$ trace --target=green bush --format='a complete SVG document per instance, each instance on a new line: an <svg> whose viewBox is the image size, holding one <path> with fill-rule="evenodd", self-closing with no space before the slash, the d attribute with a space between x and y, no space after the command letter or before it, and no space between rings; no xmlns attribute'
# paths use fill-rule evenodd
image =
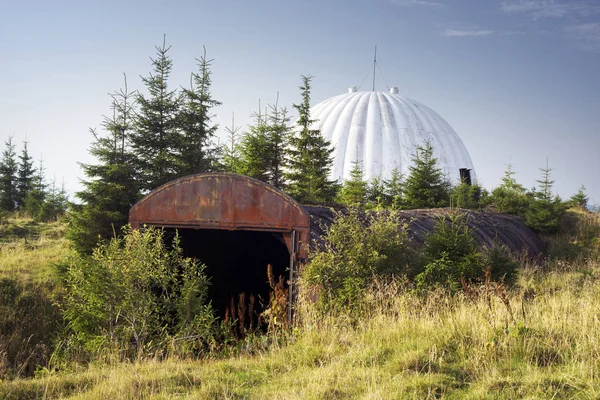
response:
<svg viewBox="0 0 600 400"><path fill-rule="evenodd" d="M494 281L502 281L508 284L512 284L516 281L519 264L515 259L508 248L497 241L494 241L493 245L488 247L483 250L483 266L490 269L491 275L491 279Z"/></svg>
<svg viewBox="0 0 600 400"><path fill-rule="evenodd" d="M477 247L471 230L467 224L466 215L457 213L446 216L440 216L433 230L426 238L423 250L426 263L422 271L416 277L417 288L426 289L433 286L439 286L454 291L460 290L462 281L470 282L481 280L485 277L485 270L490 268L492 280L503 280L508 283L512 283L515 278L518 265L514 260L506 247L497 243L481 251Z"/></svg>
<svg viewBox="0 0 600 400"><path fill-rule="evenodd" d="M164 243L162 230L148 228L141 230L125 229L123 237L114 239L98 247L91 257L73 256L64 273L65 289L64 312L71 334L62 349L86 357L103 354L120 359L131 359L147 356L159 356L171 352L182 353L198 352L211 341L215 318L207 298L208 280L204 273L204 266L191 259L183 257L177 236L170 249Z"/></svg>
<svg viewBox="0 0 600 400"><path fill-rule="evenodd" d="M560 222L566 210L566 205L558 197L553 200L549 201L541 199L536 199L532 200L524 215L524 223L533 230L539 233L550 234L558 233Z"/></svg>
<svg viewBox="0 0 600 400"><path fill-rule="evenodd" d="M488 192L478 184L473 184L473 185L462 182L452 188L450 194L451 202L455 208L474 209L480 209L487 202Z"/></svg>
<svg viewBox="0 0 600 400"><path fill-rule="evenodd" d="M365 215L356 210L351 210L346 214L338 213L333 224L326 229L324 236L324 244L310 254L310 261L303 270L302 280L309 286L318 288L318 304L321 310L341 309L355 304L363 295L374 276L411 275L416 255L409 245L406 225L401 223L396 212L374 213Z"/></svg>

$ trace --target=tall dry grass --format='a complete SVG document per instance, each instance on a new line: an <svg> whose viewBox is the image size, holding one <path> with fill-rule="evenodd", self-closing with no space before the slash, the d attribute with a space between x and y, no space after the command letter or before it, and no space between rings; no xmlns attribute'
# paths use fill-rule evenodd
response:
<svg viewBox="0 0 600 400"><path fill-rule="evenodd" d="M0 383L0 398L38 397L109 398L233 398L312 399L368 398L372 399L433 398L511 399L518 398L598 398L600 394L599 366L600 352L600 265L590 262L580 273L575 266L548 272L530 265L523 271L517 288L511 290L491 282L468 287L464 294L450 295L441 291L432 291L426 296L414 292L406 282L377 283L362 304L345 316L316 314L309 303L301 302L297 312L303 323L288 336L287 345L275 344L262 352L225 359L145 361L136 364L94 365L80 372L43 374L36 379Z"/></svg>
<svg viewBox="0 0 600 400"><path fill-rule="evenodd" d="M279 399L338 399L353 398L376 399L430 398L469 399L543 399L600 398L600 265L594 245L600 236L596 216L583 213L581 218L574 213L574 224L584 224L554 239L554 251L580 249L568 262L557 258L531 263L523 263L516 286L510 288L487 281L479 285L465 285L463 293L452 295L435 289L425 295L413 291L410 284L401 280L375 283L362 302L344 315L323 315L316 312L309 301L300 301L295 313L300 322L284 339L265 340L261 351L240 351L228 357L218 354L199 360L171 358L163 361L145 360L136 363L96 364L67 371L40 371L36 378L0 381L0 398L33 398L128 399L132 398Z"/></svg>

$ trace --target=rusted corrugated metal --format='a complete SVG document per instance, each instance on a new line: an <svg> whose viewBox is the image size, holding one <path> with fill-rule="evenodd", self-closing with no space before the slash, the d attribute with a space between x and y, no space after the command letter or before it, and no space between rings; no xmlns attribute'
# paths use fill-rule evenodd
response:
<svg viewBox="0 0 600 400"><path fill-rule="evenodd" d="M129 216L131 226L137 229L141 224L175 228L242 230L282 232L290 253L302 258L306 257L310 226L310 216L303 207L289 196L273 187L255 179L240 175L224 173L209 173L188 176L172 181L154 190L132 207ZM294 252L292 236L296 231L297 245Z"/></svg>

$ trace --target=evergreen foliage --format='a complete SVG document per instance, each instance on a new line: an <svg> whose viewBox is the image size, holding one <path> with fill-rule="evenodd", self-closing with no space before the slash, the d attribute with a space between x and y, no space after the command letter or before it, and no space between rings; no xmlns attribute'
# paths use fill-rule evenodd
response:
<svg viewBox="0 0 600 400"><path fill-rule="evenodd" d="M90 253L99 240L112 238L128 221L128 214L131 207L139 198L139 191L136 179L136 172L133 167L134 158L129 149L129 140L131 131L134 105L133 94L128 91L126 78L123 90L111 94L113 116L103 118L102 127L107 135L102 135L92 129L91 132L95 140L90 149L90 154L96 158L97 164L80 164L87 178L82 182L84 189L76 194L77 198L81 200L81 204L72 204L67 235L77 250L82 253Z"/></svg>
<svg viewBox="0 0 600 400"><path fill-rule="evenodd" d="M527 195L526 190L522 185L517 182L515 178L516 172L512 170L512 165L509 163L502 179L502 184L492 191L491 200L494 207L499 211L504 213L517 215L523 217L531 199L531 196Z"/></svg>
<svg viewBox="0 0 600 400"><path fill-rule="evenodd" d="M294 106L299 115L297 123L299 131L290 137L289 160L289 170L286 176L288 183L288 190L292 196L302 203L330 202L335 198L338 188L337 182L328 179L333 161L332 155L333 149L321 134L320 130L312 129L311 125L315 122L310 116L310 97L312 76L302 76L302 83L301 87L302 101Z"/></svg>
<svg viewBox="0 0 600 400"><path fill-rule="evenodd" d="M358 159L353 162L353 167L350 173L350 179L345 180L340 191L340 201L344 204L357 207L364 207L367 197L369 185L364 179L364 174L362 164Z"/></svg>
<svg viewBox="0 0 600 400"><path fill-rule="evenodd" d="M403 174L396 168L394 168L391 175L390 179L385 181L385 192L384 203L386 207L390 207L394 209L400 209L404 204L405 187Z"/></svg>
<svg viewBox="0 0 600 400"><path fill-rule="evenodd" d="M579 189L577 193L572 196L569 200L569 204L572 206L578 206L584 208L586 208L588 204L589 198L585 192L586 188L582 185Z"/></svg>
<svg viewBox="0 0 600 400"><path fill-rule="evenodd" d="M177 172L178 176L212 171L216 166L216 151L210 145L210 141L216 134L219 125L211 123L213 117L211 109L222 104L211 97L211 75L210 66L213 60L206 59L206 49L204 48L203 56L197 60L199 71L191 74L190 89L183 89L182 109L179 115L179 121L181 129L181 134L179 138L179 146Z"/></svg>
<svg viewBox="0 0 600 400"><path fill-rule="evenodd" d="M44 193L44 200L41 204L41 206L36 215L34 215L34 219L45 222L54 221L63 216L67 212L69 203L68 196L65 185L63 180L59 188L55 176Z"/></svg>
<svg viewBox="0 0 600 400"><path fill-rule="evenodd" d="M249 130L242 137L240 147L240 172L245 175L259 180L264 182L268 182L268 174L270 153L269 138L269 129L266 117L262 112L259 105L259 111L253 114L254 119L254 123L249 126Z"/></svg>
<svg viewBox="0 0 600 400"><path fill-rule="evenodd" d="M553 196L552 187L554 182L550 178L550 173L552 169L548 167L548 161L545 168L540 168L542 175L542 179L535 181L540 185L538 190L533 189L533 199L530 201L529 206L526 210L524 215L525 223L534 230L541 233L556 233L559 228L559 223L566 210L566 206L558 196Z"/></svg>
<svg viewBox="0 0 600 400"><path fill-rule="evenodd" d="M44 175L45 171L42 157L40 159L38 168L36 168L36 173L33 179L33 186L31 191L27 195L25 199L25 210L35 221L39 222L42 218L42 209L46 196L46 190L47 186Z"/></svg>
<svg viewBox="0 0 600 400"><path fill-rule="evenodd" d="M438 285L454 291L459 290L461 278L472 280L483 272L481 255L477 250L475 241L471 231L466 222L466 217L462 214L452 214L447 217L440 216L431 233L427 235L423 249L424 255L427 262L423 271L416 276L417 287L424 288Z"/></svg>
<svg viewBox="0 0 600 400"><path fill-rule="evenodd" d="M28 143L26 140L23 144L23 148L19 158L17 180L17 208L22 209L25 207L25 201L29 193L34 189L35 173L34 162L28 151Z"/></svg>
<svg viewBox="0 0 600 400"><path fill-rule="evenodd" d="M240 128L235 126L235 116L232 114L232 123L231 127L226 127L225 130L228 135L228 142L220 146L219 153L219 169L225 172L240 174L242 173L241 148L238 135Z"/></svg>
<svg viewBox="0 0 600 400"><path fill-rule="evenodd" d="M167 55L171 47L166 46L166 36L161 47L156 47L156 58L151 58L153 71L148 77L142 77L142 81L146 87L148 95L138 94L136 100L139 107L135 120L135 126L131 133L131 144L133 149L138 170L141 189L145 191L151 190L175 178L181 164L179 158L181 154L178 147L181 143L179 114L181 101L175 90L168 90L168 80L172 67L172 59ZM188 120L187 123L194 125L197 121Z"/></svg>
<svg viewBox="0 0 600 400"><path fill-rule="evenodd" d="M486 201L488 195L487 191L478 184L469 184L462 182L451 188L450 196L453 206L457 208L472 209L480 209Z"/></svg>
<svg viewBox="0 0 600 400"><path fill-rule="evenodd" d="M5 147L2 153L2 157L0 160L0 210L10 212L14 211L17 207L19 194L18 189L18 166L16 157L15 146L11 135L6 142L5 140Z"/></svg>
<svg viewBox="0 0 600 400"><path fill-rule="evenodd" d="M270 111L267 116L267 121L269 130L268 143L268 148L269 154L267 167L268 183L280 189L284 188L286 184L284 176L284 171L288 164L286 153L286 148L290 138L291 133L290 118L287 113L287 109L279 107L278 102L279 94L277 94L277 101L274 105L269 106Z"/></svg>
<svg viewBox="0 0 600 400"><path fill-rule="evenodd" d="M416 152L411 159L412 163L409 169L409 174L404 185L404 190L406 206L410 208L434 208L447 206L449 202L449 197L450 185L438 165L437 160L433 155L434 148L431 142L427 140L424 144L417 147Z"/></svg>
<svg viewBox="0 0 600 400"><path fill-rule="evenodd" d="M389 207L387 203L388 194L386 191L386 185L387 181L381 178L381 176L374 176L367 184L366 198L367 208L372 209L379 209Z"/></svg>
<svg viewBox="0 0 600 400"><path fill-rule="evenodd" d="M487 272L491 280L509 283L514 282L519 264L515 261L506 247L496 242L491 246L480 250L476 245L472 230L468 227L466 214L453 213L446 216L440 216L432 232L427 235L423 249L425 264L422 270L415 278L418 288L424 289L437 286L453 291L459 290L464 283L483 281Z"/></svg>
<svg viewBox="0 0 600 400"><path fill-rule="evenodd" d="M287 164L286 149L291 130L289 117L285 108L278 107L278 99L274 105L270 105L268 110L263 114L261 110L254 114L255 123L249 127L249 131L242 137L240 149L240 171L244 174L270 184L281 190L285 185L284 171Z"/></svg>

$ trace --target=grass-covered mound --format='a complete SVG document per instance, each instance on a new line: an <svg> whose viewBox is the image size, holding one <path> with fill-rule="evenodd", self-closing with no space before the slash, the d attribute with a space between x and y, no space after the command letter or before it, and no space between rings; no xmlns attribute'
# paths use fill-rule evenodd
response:
<svg viewBox="0 0 600 400"><path fill-rule="evenodd" d="M0 398L227 398L319 399L326 398L473 398L597 398L600 394L600 384L597 360L600 355L600 325L596 322L600 303L600 265L598 255L600 224L597 215L572 209L561 223L561 234L545 237L551 257L533 262L522 261L513 286L490 279L465 281L457 293L442 289L416 290L412 283L402 279L374 281L355 302L351 311L342 315L337 310L327 313L313 307L313 302L301 302L297 313L299 324L286 334L251 336L197 357L140 358L136 361L109 363L97 361L86 365L64 364L60 370L38 368L35 378L10 378L15 375L4 375L0 384ZM28 250L34 259L36 251L45 251L42 246ZM29 271L30 276L53 276ZM2 312L12 308L0 304Z"/></svg>

